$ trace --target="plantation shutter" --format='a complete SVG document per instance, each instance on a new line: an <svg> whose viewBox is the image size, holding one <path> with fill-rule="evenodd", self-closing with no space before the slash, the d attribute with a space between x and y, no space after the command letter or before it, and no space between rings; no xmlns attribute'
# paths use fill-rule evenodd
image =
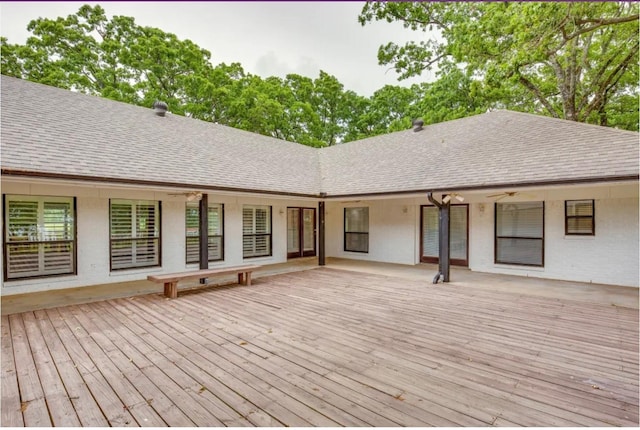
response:
<svg viewBox="0 0 640 430"><path fill-rule="evenodd" d="M5 196L5 221L6 227L5 246L7 279L14 279L30 277L75 273L75 229L74 198L37 196L15 196Z"/></svg>
<svg viewBox="0 0 640 430"><path fill-rule="evenodd" d="M243 208L243 255L246 259L248 257L267 256L271 255L271 206L249 206L245 205Z"/></svg>
<svg viewBox="0 0 640 430"><path fill-rule="evenodd" d="M143 201L112 200L110 211L111 245L111 270L159 265L160 258L159 241L159 202Z"/></svg>
<svg viewBox="0 0 640 430"><path fill-rule="evenodd" d="M44 261L44 273L68 273L73 272L74 260L73 240L74 232L74 225L73 208L71 202L51 202L43 201L43 230L45 243L42 244Z"/></svg>
<svg viewBox="0 0 640 430"><path fill-rule="evenodd" d="M208 247L209 261L217 261L223 259L223 208L222 204L210 204L208 208ZM189 202L186 206L186 263L195 263L199 262L199 204L194 202Z"/></svg>

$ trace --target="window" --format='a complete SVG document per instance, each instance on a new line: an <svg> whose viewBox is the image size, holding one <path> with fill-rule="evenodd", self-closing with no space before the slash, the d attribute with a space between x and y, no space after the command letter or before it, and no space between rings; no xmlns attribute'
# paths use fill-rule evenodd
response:
<svg viewBox="0 0 640 430"><path fill-rule="evenodd" d="M69 197L59 197L12 195L5 195L4 204L5 227L4 254L5 280L76 273L76 231L75 198Z"/></svg>
<svg viewBox="0 0 640 430"><path fill-rule="evenodd" d="M565 235L595 235L594 200L574 200L570 201L565 201Z"/></svg>
<svg viewBox="0 0 640 430"><path fill-rule="evenodd" d="M538 266L544 266L544 202L528 202L524 203L496 203L495 234L495 262L499 263Z"/></svg>
<svg viewBox="0 0 640 430"><path fill-rule="evenodd" d="M243 208L243 257L248 258L266 256L272 256L271 231L271 206L253 206L245 205Z"/></svg>
<svg viewBox="0 0 640 430"><path fill-rule="evenodd" d="M208 261L220 261L224 259L223 246L223 204L209 204L208 209ZM200 259L199 250L200 243L199 232L199 203L195 202L188 202L186 205L186 263L198 263Z"/></svg>
<svg viewBox="0 0 640 430"><path fill-rule="evenodd" d="M140 267L160 266L160 202L154 201L110 200L110 252L111 270L116 270Z"/></svg>
<svg viewBox="0 0 640 430"><path fill-rule="evenodd" d="M347 251L368 253L369 245L368 237L369 237L369 207L360 207L358 208L344 208L344 250Z"/></svg>

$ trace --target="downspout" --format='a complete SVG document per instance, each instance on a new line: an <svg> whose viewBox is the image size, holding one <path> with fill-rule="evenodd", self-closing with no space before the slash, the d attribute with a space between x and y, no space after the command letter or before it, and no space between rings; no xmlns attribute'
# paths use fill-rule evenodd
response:
<svg viewBox="0 0 640 430"><path fill-rule="evenodd" d="M428 192L427 195L428 200L438 208L439 218L439 270L433 280L434 284L438 283L441 277L443 282L449 282L450 278L450 201L440 203L433 198L432 192Z"/></svg>

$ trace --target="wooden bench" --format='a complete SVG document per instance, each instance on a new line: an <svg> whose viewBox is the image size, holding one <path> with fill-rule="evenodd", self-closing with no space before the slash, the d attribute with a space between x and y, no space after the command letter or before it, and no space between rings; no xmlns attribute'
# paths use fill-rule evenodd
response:
<svg viewBox="0 0 640 430"><path fill-rule="evenodd" d="M252 271L261 267L256 265L248 265L246 266L241 266L213 269L204 269L196 271L185 272L157 275L150 275L146 278L150 281L158 283L164 283L164 296L171 298L176 298L178 290L177 287L179 281L183 280L207 278L216 275L235 273L238 275L238 284L251 285L251 275Z"/></svg>

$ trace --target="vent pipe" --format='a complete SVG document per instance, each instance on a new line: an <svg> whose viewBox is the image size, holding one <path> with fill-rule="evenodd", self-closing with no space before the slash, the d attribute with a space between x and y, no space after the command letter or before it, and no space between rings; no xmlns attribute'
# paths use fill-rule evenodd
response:
<svg viewBox="0 0 640 430"><path fill-rule="evenodd" d="M159 116L164 117L168 110L168 105L164 102L160 101L156 101L153 103L153 107L155 114Z"/></svg>

